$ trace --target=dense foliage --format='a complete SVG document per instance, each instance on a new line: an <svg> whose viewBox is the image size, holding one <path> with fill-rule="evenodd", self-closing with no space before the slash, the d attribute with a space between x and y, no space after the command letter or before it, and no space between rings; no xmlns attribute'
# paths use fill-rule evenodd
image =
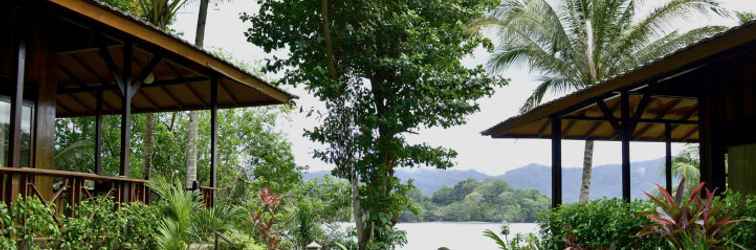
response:
<svg viewBox="0 0 756 250"><path fill-rule="evenodd" d="M404 213L401 220L410 222L419 221L470 221L493 222L534 222L539 214L549 208L549 198L535 190L525 190L513 189L504 180L493 180L477 181L470 179L458 183L452 187L444 187L433 193L432 197L425 197L416 189L410 193L410 197L421 209L418 215L408 212Z"/></svg>
<svg viewBox="0 0 756 250"><path fill-rule="evenodd" d="M652 204L640 201L635 201L631 203L626 203L618 199L612 199L585 203L565 205L544 215L540 221L542 242L546 249L565 249L567 240L587 249L610 249L624 247L633 247L633 249L653 249L657 246L663 245L660 239L640 239L635 235L645 226L652 222L639 213L652 209Z"/></svg>
<svg viewBox="0 0 756 250"><path fill-rule="evenodd" d="M716 241L717 245L703 245L703 240L682 246L676 245L675 249L748 249L756 244L756 234L753 233L756 227L756 197L729 192L724 198L713 198L709 205L702 199L700 205L693 201L689 204L681 203L691 211L699 211L694 213L688 213L689 217L679 216L685 209L657 208L654 203L645 201L635 201L629 204L617 199L594 201L582 204L569 204L546 213L538 220L541 227L537 248L517 248L520 249L564 249L570 247L577 249L672 249L674 244L665 239L673 237L675 241L689 240L698 237L686 232L707 232L711 237L709 243ZM663 212L671 214L663 220L651 220L649 216ZM653 231L659 234L640 233L645 229L669 228L671 230ZM704 211L711 212L708 222L703 221ZM725 230L714 230L722 226L732 227ZM696 210L696 206L708 207L709 208ZM686 223L685 219L694 221Z"/></svg>
<svg viewBox="0 0 756 250"><path fill-rule="evenodd" d="M715 198L713 190L704 189L704 183L701 183L688 193L685 189L685 180L681 180L675 193L673 195L667 190L659 186L659 195L655 196L647 194L656 210L643 212L644 216L653 222L642 230L639 235L653 235L662 237L671 245L679 249L726 249L736 245L726 237L733 228L740 220L733 219L730 210L724 208L719 197Z"/></svg>
<svg viewBox="0 0 756 250"><path fill-rule="evenodd" d="M287 57L276 57L268 63L267 71L283 73L282 83L294 85L304 85L309 92L324 102L330 111L335 107L353 107L356 136L353 141L357 150L356 169L362 183L359 194L362 208L365 212L364 227L360 229L360 249L391 249L405 239L393 229L402 211L409 205L406 193L409 189L394 176L395 168L428 166L439 168L451 167L455 152L446 148L408 142L405 137L416 130L431 127L448 127L464 124L464 116L478 110L477 99L491 95L495 87L503 83L489 78L481 67L471 69L462 66L461 58L487 42L481 35L465 31L467 24L498 3L491 0L441 0L425 1L403 0L371 1L287 1L261 0L258 13L244 13L241 18L251 26L245 34L250 42L261 47L267 52L284 49L288 50ZM341 144L344 138L330 136L333 128L343 126L337 118L326 122L308 132L309 139L326 144ZM328 162L334 162L327 148L320 156Z"/></svg>

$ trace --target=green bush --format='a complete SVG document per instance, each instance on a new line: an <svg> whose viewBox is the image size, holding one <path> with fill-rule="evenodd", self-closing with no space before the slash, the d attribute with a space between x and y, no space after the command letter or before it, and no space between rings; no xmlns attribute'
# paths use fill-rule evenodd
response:
<svg viewBox="0 0 756 250"><path fill-rule="evenodd" d="M651 222L639 213L653 208L650 203L639 201L626 203L618 199L609 199L590 202L582 204L576 204L564 205L558 209L552 210L542 215L539 220L543 249L564 249L568 247L578 247L584 249L654 249L667 245L659 238L640 238L635 235L645 226Z"/></svg>
<svg viewBox="0 0 756 250"><path fill-rule="evenodd" d="M121 235L125 224L125 219L114 211L115 205L111 200L106 198L97 198L91 200L83 201L79 206L75 208L75 216L67 217L63 219L62 234L59 244L59 249L115 249L120 245Z"/></svg>
<svg viewBox="0 0 756 250"><path fill-rule="evenodd" d="M157 243L154 236L158 234L158 223L161 219L159 214L160 212L158 208L154 206L150 206L140 203L131 203L122 206L118 211L119 216L124 219L125 224L123 233L121 235L121 244L123 249L157 249Z"/></svg>
<svg viewBox="0 0 756 250"><path fill-rule="evenodd" d="M20 197L12 203L10 213L17 239L21 241L27 249L38 249L41 247L33 243L40 240L44 241L58 238L60 231L55 219L53 207L46 204L36 198L24 198Z"/></svg>
<svg viewBox="0 0 756 250"><path fill-rule="evenodd" d="M728 193L723 200L725 204L726 208L730 210L730 214L736 219L740 220L726 237L729 241L744 247L749 247L756 246L756 196L750 195L746 195L735 193Z"/></svg>
<svg viewBox="0 0 756 250"><path fill-rule="evenodd" d="M12 219L9 211L4 203L0 202L0 249L15 249L15 244L11 238L14 233L14 228Z"/></svg>

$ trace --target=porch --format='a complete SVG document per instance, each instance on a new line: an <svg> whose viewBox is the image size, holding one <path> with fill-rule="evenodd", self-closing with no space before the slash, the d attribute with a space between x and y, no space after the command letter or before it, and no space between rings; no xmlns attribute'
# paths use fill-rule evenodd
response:
<svg viewBox="0 0 756 250"><path fill-rule="evenodd" d="M669 54L663 57L582 90L539 106L531 111L506 120L482 133L493 138L534 138L551 140L551 163L552 206L557 207L562 203L562 140L580 140L617 141L621 143L621 175L622 197L626 202L638 197L631 197L631 141L661 142L666 144L665 156L665 187L672 191L672 142L698 143L700 148L700 177L707 187L720 193L728 189L751 194L756 193L756 170L752 165L756 159L756 132L753 128L756 123L756 73L753 69L756 64L756 23L751 22L724 32Z"/></svg>
<svg viewBox="0 0 756 250"><path fill-rule="evenodd" d="M146 186L149 178L150 169L143 169L144 176L130 176L131 114L201 110L210 110L210 161L208 167L211 176L199 187L208 206L212 206L215 197L217 158L217 122L218 110L224 108L250 107L288 103L293 96L206 51L124 13L95 1L65 0L12 1L7 8L0 10L0 22L11 31L0 40L3 45L0 54L0 93L3 97L0 119L2 144L0 152L0 201L9 203L19 196L34 196L60 207L75 207L80 201L98 195L109 196L118 202L149 202L149 193ZM70 117L95 117L94 163L89 172L61 171L54 163L55 119ZM120 115L120 147L118 176L107 176L102 172L103 120L104 115Z"/></svg>

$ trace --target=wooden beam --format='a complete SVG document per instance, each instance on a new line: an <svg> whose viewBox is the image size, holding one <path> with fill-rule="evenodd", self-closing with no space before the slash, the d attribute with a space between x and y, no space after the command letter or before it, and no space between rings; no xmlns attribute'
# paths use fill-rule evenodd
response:
<svg viewBox="0 0 756 250"><path fill-rule="evenodd" d="M174 79L158 80L151 84L147 85L141 85L141 88L155 88L163 86L169 86L176 85L189 84L208 80L208 78L202 77L194 77L190 78L182 78ZM91 86L75 88L68 88L59 90L57 94L68 94L86 92L94 92L98 90L121 90L117 86L111 85L97 85L95 86Z"/></svg>
<svg viewBox="0 0 756 250"><path fill-rule="evenodd" d="M199 92L190 85L184 85L185 87L189 89L193 96L199 100L202 104L206 105L210 104L208 102L204 100Z"/></svg>
<svg viewBox="0 0 756 250"><path fill-rule="evenodd" d="M606 121L609 121L612 126L615 130L615 131L619 131L620 129L620 124L614 116L613 113L608 107L605 101L604 100L600 100L596 102L604 116Z"/></svg>
<svg viewBox="0 0 756 250"><path fill-rule="evenodd" d="M100 84L106 84L107 82L104 77L100 76L98 72L90 65L76 55L71 55L70 57L80 66L86 71L93 75L99 82L100 80Z"/></svg>
<svg viewBox="0 0 756 250"><path fill-rule="evenodd" d="M90 107L85 104L82 100L75 95L73 94L69 95L68 95L77 105L81 106L85 109L90 109Z"/></svg>
<svg viewBox="0 0 756 250"><path fill-rule="evenodd" d="M684 136L680 139L682 140L686 140L691 139L689 138L699 130L699 128L698 127L694 127L684 134Z"/></svg>
<svg viewBox="0 0 756 250"><path fill-rule="evenodd" d="M157 111L160 107L150 95L148 95L146 91L143 90L145 89L141 89L137 92L141 93L141 94L150 105L151 107L152 105L153 109Z"/></svg>
<svg viewBox="0 0 756 250"><path fill-rule="evenodd" d="M692 109L680 119L679 120L679 121L688 120L693 116L699 113L699 111L700 105L697 105L696 107ZM678 128L680 124L674 123L671 128L672 132L673 132ZM699 125L700 128L700 122L701 118L699 116L699 121L697 121L696 125Z"/></svg>
<svg viewBox="0 0 756 250"><path fill-rule="evenodd" d="M626 203L631 201L631 187L630 176L631 172L630 151L630 141L632 136L630 116L630 109L629 96L626 91L621 94L620 100L622 125L622 130L621 137L622 141L621 145L622 149L622 189L623 199Z"/></svg>
<svg viewBox="0 0 756 250"><path fill-rule="evenodd" d="M109 50L105 45L104 38L100 35L98 35L97 42L100 47L99 52L100 56L109 69L113 78L113 80L119 88L122 94L126 93L122 86L124 85L123 80L128 76L123 76L118 73L122 70L117 67ZM129 65L124 65L124 72L126 71L126 67L130 71L130 67L125 66L131 66ZM124 47L124 58L126 58L125 53L126 55Z"/></svg>
<svg viewBox="0 0 756 250"><path fill-rule="evenodd" d="M659 119L638 119L633 123L651 123L664 124L668 123L680 125L686 125L697 124L699 121L679 119L681 120ZM605 118L601 117L568 116L561 118L564 120L572 120L593 121L599 121L610 122Z"/></svg>
<svg viewBox="0 0 756 250"><path fill-rule="evenodd" d="M546 122L545 121L544 125L539 128L538 133L538 137L542 137L546 131L550 126L550 120Z"/></svg>
<svg viewBox="0 0 756 250"><path fill-rule="evenodd" d="M671 101L665 105L664 106L661 113L657 114L655 118L653 119L660 119L664 118L667 114L681 103L682 103L682 100L678 99ZM646 133L652 126L652 124L647 124L634 134L638 135L642 135Z"/></svg>
<svg viewBox="0 0 756 250"><path fill-rule="evenodd" d="M57 66L60 70L62 72L70 79L71 79L79 84L77 85L83 85L83 81L80 79L74 74L73 74L71 70L69 69L64 65L61 64Z"/></svg>
<svg viewBox="0 0 756 250"><path fill-rule="evenodd" d="M652 90L648 90L641 98L641 100L639 103L631 120L631 126L630 130L631 132L631 136L632 136L637 127L638 123L650 102L652 101L650 91Z"/></svg>
<svg viewBox="0 0 756 250"><path fill-rule="evenodd" d="M227 86L223 84L219 84L224 92L231 98L234 103L238 103L239 101L239 100L235 94L231 91L229 90Z"/></svg>
<svg viewBox="0 0 756 250"><path fill-rule="evenodd" d="M184 104L179 100L177 96L176 96L169 90L163 85L159 85L160 89L174 102L177 104L175 105L179 107L180 110L182 108Z"/></svg>
<svg viewBox="0 0 756 250"><path fill-rule="evenodd" d="M553 117L551 120L551 139L552 167L551 177L552 193L552 208L556 208L562 205L562 159L561 119L557 117Z"/></svg>

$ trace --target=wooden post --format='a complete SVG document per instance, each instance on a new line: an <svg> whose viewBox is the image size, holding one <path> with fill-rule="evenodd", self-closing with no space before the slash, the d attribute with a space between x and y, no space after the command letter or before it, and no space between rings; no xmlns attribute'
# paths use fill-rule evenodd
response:
<svg viewBox="0 0 756 250"><path fill-rule="evenodd" d="M98 176L103 174L101 155L102 157L102 121L103 91L98 89L96 96L96 104L95 127L95 150L94 154L95 164L95 172Z"/></svg>
<svg viewBox="0 0 756 250"><path fill-rule="evenodd" d="M10 122L10 136L9 145L8 166L13 167L20 167L21 151L21 130L23 106L23 93L25 80L26 56L27 56L26 43L24 39L17 33L16 62L15 79L13 90L15 92L11 95Z"/></svg>
<svg viewBox="0 0 756 250"><path fill-rule="evenodd" d="M667 123L665 125L665 146L666 151L665 160L665 186L668 192L672 192L672 151L671 147L672 141L672 136L671 132L672 132L671 124Z"/></svg>
<svg viewBox="0 0 756 250"><path fill-rule="evenodd" d="M552 171L551 175L552 183L552 208L558 208L562 203L562 162L561 155L562 157L561 124L561 119L557 117L553 117L551 120L551 138L552 156Z"/></svg>
<svg viewBox="0 0 756 250"><path fill-rule="evenodd" d="M217 171L217 123L218 101L218 90L219 84L217 75L211 78L211 139L210 152L211 156L210 163L210 179L209 183L211 188L211 194L209 198L209 203L211 207L214 205L215 197L215 192L214 188L216 187L217 177L216 173Z"/></svg>
<svg viewBox="0 0 756 250"><path fill-rule="evenodd" d="M627 202L631 202L631 195L630 170L631 166L630 161L630 140L632 136L632 126L629 114L630 107L629 106L629 94L624 90L621 94L621 117L622 121L621 126L622 132L621 136L622 144L621 150L622 158L622 190L623 200Z"/></svg>
<svg viewBox="0 0 756 250"><path fill-rule="evenodd" d="M7 166L14 168L20 167L21 145L21 129L23 102L23 94L26 71L25 73L27 51L25 38L21 28L16 28L12 36L15 43L15 51L16 67L11 73L15 75L10 78L15 81L13 84L13 92L11 96L10 115L10 135L8 148L9 152ZM5 194L8 205L14 201L16 197L22 190L24 184L21 176L17 176L9 175L9 179L6 183ZM12 22L18 22L22 15L20 9L14 10L11 18Z"/></svg>
<svg viewBox="0 0 756 250"><path fill-rule="evenodd" d="M717 110L718 106L715 97L718 93L714 86L709 88L706 95L699 97L699 139L700 161L700 181L705 182L707 188L711 190L716 190L717 195L725 191L725 185L726 179L725 174L723 142L719 124L723 120L718 116L722 114Z"/></svg>

